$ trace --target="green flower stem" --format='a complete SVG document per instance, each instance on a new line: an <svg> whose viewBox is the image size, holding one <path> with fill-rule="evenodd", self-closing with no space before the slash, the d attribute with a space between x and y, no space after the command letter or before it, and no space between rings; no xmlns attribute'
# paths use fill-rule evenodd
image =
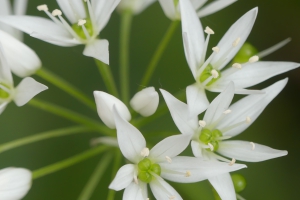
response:
<svg viewBox="0 0 300 200"><path fill-rule="evenodd" d="M108 149L107 147L103 146L98 146L100 147L93 148L86 151L82 153L69 158L64 160L47 166L33 171L32 174L32 179L36 179L44 176L58 171L66 168L83 161L85 160L101 153Z"/></svg>
<svg viewBox="0 0 300 200"><path fill-rule="evenodd" d="M149 82L151 77L152 77L153 73L156 68L158 63L162 56L166 48L175 32L176 29L180 23L180 21L178 20L172 22L164 36L158 46L148 66L145 74L144 75L140 85L140 90L143 87L147 86Z"/></svg>
<svg viewBox="0 0 300 200"><path fill-rule="evenodd" d="M131 122L134 126L139 127L141 127L147 124L148 124L154 120L160 117L169 111L167 106L166 103L162 103L158 108L156 112L153 115L146 118L143 118L143 117L136 120L132 120ZM176 97L180 100L183 100L185 97L185 90L181 90L183 91L179 91L175 96Z"/></svg>
<svg viewBox="0 0 300 200"><path fill-rule="evenodd" d="M44 68L42 68L36 71L36 75L37 75L42 78L56 86L62 90L66 92L87 106L94 110L96 109L95 103L93 99L91 99L76 88L69 83L64 80L58 76Z"/></svg>
<svg viewBox="0 0 300 200"><path fill-rule="evenodd" d="M121 97L124 103L128 105L130 92L129 87L129 43L131 26L132 18L132 11L128 9L123 11L121 17L120 38L120 68L119 73L121 84Z"/></svg>
<svg viewBox="0 0 300 200"><path fill-rule="evenodd" d="M79 114L73 111L67 109L44 101L33 99L28 103L28 104L35 107L40 109L65 118L67 119L86 126L92 128L93 128L99 131L103 134L105 135L112 136L114 135L113 131L102 125L97 121L94 121L94 120L87 117Z"/></svg>
<svg viewBox="0 0 300 200"><path fill-rule="evenodd" d="M102 157L96 168L90 178L88 182L81 193L78 199L79 200L89 200L91 197L94 191L101 179L113 157L113 155L112 153L108 153Z"/></svg>
<svg viewBox="0 0 300 200"><path fill-rule="evenodd" d="M122 155L120 151L118 150L116 153L114 162L113 166L112 177L111 176L112 180L114 179L117 172L119 170L122 157ZM109 191L108 195L107 200L114 200L115 194L116 191L114 190L109 190Z"/></svg>
<svg viewBox="0 0 300 200"><path fill-rule="evenodd" d="M79 126L75 126L73 127L65 128L61 129L53 130L36 134L31 136L26 137L9 142L0 145L0 153L4 152L8 150L12 149L25 145L36 142L52 138L57 137L59 137L74 134L85 132L93 130L93 129L85 127Z"/></svg>
<svg viewBox="0 0 300 200"><path fill-rule="evenodd" d="M110 66L109 66L102 62L96 59L95 58L95 62L101 75L104 82L109 93L110 93L116 97L118 97L119 96L117 88L111 71Z"/></svg>

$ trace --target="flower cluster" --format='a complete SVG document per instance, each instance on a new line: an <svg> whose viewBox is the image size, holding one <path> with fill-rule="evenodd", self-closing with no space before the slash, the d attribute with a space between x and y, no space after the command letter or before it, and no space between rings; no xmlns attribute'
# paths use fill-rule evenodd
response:
<svg viewBox="0 0 300 200"><path fill-rule="evenodd" d="M122 15L125 28L121 30L122 48L128 48L129 29L128 24L132 16L139 14L156 1L152 0L57 0L60 9L55 9L51 12L46 4L38 5L37 9L44 12L50 19L24 15L28 1L16 0L13 13L9 1L0 1L0 114L10 101L14 101L18 107L28 103L36 107L57 114L82 125L83 127L53 132L46 136L27 138L7 147L19 146L52 137L83 131L87 128L99 132L101 137L92 140L92 146L99 146L91 149L87 153L63 162L55 164L55 171L52 165L32 172L23 168L7 168L0 170L0 200L15 200L22 199L30 189L32 180L66 167L67 163L76 163L97 152L108 151L116 147L128 162L115 171L115 177L107 188L116 191L124 190L123 200L148 200L152 195L159 200L179 200L184 198L166 181L181 183L193 183L208 180L213 187L217 198L228 200L244 199L238 194L243 188L237 188L236 179L243 182L244 178L239 176L231 176L230 172L246 168L246 164L238 164L237 161L252 162L259 162L287 155L287 151L274 149L251 141L230 140L244 131L255 121L268 105L283 90L289 78L278 81L265 89L246 89L277 75L299 67L300 63L261 61L261 58L285 45L290 39L285 40L259 53L247 40L257 17L258 8L254 8L246 13L231 26L217 45L213 47L209 56L209 40L215 32L209 27L203 29L199 18L212 14L237 1L227 0L208 2L204 0L158 0L167 17L176 23L180 20L182 29L183 52L196 83L189 85L184 85L187 103L182 102L180 95L176 96L164 89L159 90L166 104L165 109L163 104L159 104L159 94L153 86L140 89L129 101L128 53L124 52L121 56L121 95L117 89L109 65L109 42L99 36L109 21L111 14L117 9ZM57 76L45 70L37 54L22 42L22 31L33 37L58 46L68 47L85 44L83 55L94 58L109 92L94 91L94 101L92 101L73 86ZM35 74L51 82L97 112L103 124L77 113L31 98L49 88L29 77ZM164 114L169 110L172 118L180 133L171 133L154 146L150 134L144 135L137 129L149 124L151 118L155 119L157 113ZM205 90L220 93L209 103ZM160 53L156 53L149 71L153 71L160 57ZM12 73L24 79L15 88ZM106 169L109 156L102 159L99 170ZM235 94L248 95L232 103ZM162 52L169 39L167 37L157 52ZM83 190L82 196L88 197L93 189ZM1 145L0 152L5 150L6 145ZM95 176L89 185L93 185ZM148 183L151 189L151 194L148 190ZM190 155L185 151L191 149Z"/></svg>

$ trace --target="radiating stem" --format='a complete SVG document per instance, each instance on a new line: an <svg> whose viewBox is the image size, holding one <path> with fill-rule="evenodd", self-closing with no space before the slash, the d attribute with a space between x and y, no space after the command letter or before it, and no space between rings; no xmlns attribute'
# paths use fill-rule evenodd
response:
<svg viewBox="0 0 300 200"><path fill-rule="evenodd" d="M101 75L107 89L109 93L113 95L118 98L119 96L115 81L114 80L110 67L104 63L96 59L95 58L95 62Z"/></svg>
<svg viewBox="0 0 300 200"><path fill-rule="evenodd" d="M179 24L179 21L177 20L172 22L164 36L158 46L150 62L144 75L140 85L140 90L143 87L147 86L149 82L151 77L152 77L153 73L156 68L158 63L162 56L172 37L175 32L175 31Z"/></svg>
<svg viewBox="0 0 300 200"><path fill-rule="evenodd" d="M113 167L111 180L113 180L114 179L117 172L119 170L122 156L120 151L116 151L118 152L116 153L114 162ZM114 200L115 194L115 190L109 190L109 191L108 195L107 200Z"/></svg>
<svg viewBox="0 0 300 200"><path fill-rule="evenodd" d="M91 197L96 187L100 181L107 168L113 157L113 154L109 152L110 153L108 153L102 157L94 171L90 178L88 182L85 186L78 199L79 200L89 200Z"/></svg>
<svg viewBox="0 0 300 200"><path fill-rule="evenodd" d="M59 162L41 168L33 171L32 176L33 179L36 179L44 176L58 171L66 168L76 164L85 160L101 153L108 149L106 146L98 146L100 147L93 148L86 151L82 153L69 158Z"/></svg>
<svg viewBox="0 0 300 200"><path fill-rule="evenodd" d="M11 149L15 148L32 143L48 139L56 137L59 137L74 134L85 132L93 130L93 129L85 127L79 126L76 126L72 127L54 130L40 133L30 136L29 136L19 139L9 142L0 145L0 153L4 152Z"/></svg>
<svg viewBox="0 0 300 200"><path fill-rule="evenodd" d="M124 103L128 105L130 92L129 87L129 43L131 26L132 18L132 11L128 9L129 10L124 10L121 15L120 39L120 71L119 69L120 75L119 73L121 84L121 97Z"/></svg>
<svg viewBox="0 0 300 200"><path fill-rule="evenodd" d="M51 72L44 68L42 68L36 71L36 75L37 75L51 83L69 94L74 97L81 102L87 106L94 110L96 109L95 103L93 99L91 99L72 85L63 79Z"/></svg>
<svg viewBox="0 0 300 200"><path fill-rule="evenodd" d="M75 112L47 102L35 99L32 99L28 104L35 107L51 113L54 114L58 115L67 119L86 126L92 128L96 129L102 133L102 134L110 136L114 136L113 131L102 125L97 121L94 121L94 120L82 115Z"/></svg>

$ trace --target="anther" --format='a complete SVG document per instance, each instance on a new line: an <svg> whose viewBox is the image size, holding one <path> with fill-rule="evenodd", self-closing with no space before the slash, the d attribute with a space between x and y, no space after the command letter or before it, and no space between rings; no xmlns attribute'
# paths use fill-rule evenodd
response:
<svg viewBox="0 0 300 200"><path fill-rule="evenodd" d="M56 16L61 16L62 14L61 10L57 9L56 9L52 11L52 15L55 17Z"/></svg>
<svg viewBox="0 0 300 200"><path fill-rule="evenodd" d="M232 112L229 108L228 110L226 110L222 113L224 114L228 114Z"/></svg>
<svg viewBox="0 0 300 200"><path fill-rule="evenodd" d="M172 163L172 159L169 157L167 156L165 157L168 163Z"/></svg>
<svg viewBox="0 0 300 200"><path fill-rule="evenodd" d="M214 31L210 28L207 26L204 32L208 34L214 34Z"/></svg>
<svg viewBox="0 0 300 200"><path fill-rule="evenodd" d="M79 19L81 20L78 20L78 26L81 26L85 24L86 22L87 21L83 19Z"/></svg>
<svg viewBox="0 0 300 200"><path fill-rule="evenodd" d="M212 50L217 53L220 51L220 48L216 46L217 47L213 47Z"/></svg>
<svg viewBox="0 0 300 200"><path fill-rule="evenodd" d="M186 171L185 177L190 177L191 176L191 172L190 171Z"/></svg>
<svg viewBox="0 0 300 200"><path fill-rule="evenodd" d="M215 70L213 70L212 69L211 74L213 78L218 78L219 77L219 73Z"/></svg>
<svg viewBox="0 0 300 200"><path fill-rule="evenodd" d="M240 40L240 37L239 37L233 42L232 46L235 47L239 44Z"/></svg>
<svg viewBox="0 0 300 200"><path fill-rule="evenodd" d="M174 196L171 196L170 195L169 200L173 200L177 197Z"/></svg>
<svg viewBox="0 0 300 200"><path fill-rule="evenodd" d="M252 146L252 150L256 149L255 148L255 143L251 142L250 143Z"/></svg>
<svg viewBox="0 0 300 200"><path fill-rule="evenodd" d="M246 117L246 123L249 124L251 123L251 118L250 117Z"/></svg>
<svg viewBox="0 0 300 200"><path fill-rule="evenodd" d="M145 157L149 156L150 151L149 150L148 148L144 148L141 152L141 156Z"/></svg>
<svg viewBox="0 0 300 200"><path fill-rule="evenodd" d="M249 60L248 62L251 63L257 62L259 59L259 57L257 56L252 56Z"/></svg>
<svg viewBox="0 0 300 200"><path fill-rule="evenodd" d="M206 122L202 120L199 120L199 124L202 128L206 126Z"/></svg>
<svg viewBox="0 0 300 200"><path fill-rule="evenodd" d="M240 69L242 68L242 65L238 63L234 63L232 66L233 68Z"/></svg>
<svg viewBox="0 0 300 200"><path fill-rule="evenodd" d="M233 166L235 164L236 160L235 158L232 158L231 163L230 161L229 166Z"/></svg>
<svg viewBox="0 0 300 200"><path fill-rule="evenodd" d="M214 146L210 143L208 143L208 145L211 151L213 151L214 150Z"/></svg>
<svg viewBox="0 0 300 200"><path fill-rule="evenodd" d="M48 11L48 6L45 4L37 6L37 9L40 11Z"/></svg>

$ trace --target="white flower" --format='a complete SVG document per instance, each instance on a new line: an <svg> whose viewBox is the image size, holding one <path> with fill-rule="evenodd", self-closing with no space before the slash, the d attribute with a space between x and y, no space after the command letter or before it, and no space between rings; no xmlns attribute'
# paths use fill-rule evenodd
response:
<svg viewBox="0 0 300 200"><path fill-rule="evenodd" d="M265 94L253 94L248 96L229 106L234 95L234 84L231 82L226 89L215 98L209 106L202 120L198 123L198 117L190 117L188 106L184 103L178 100L169 93L163 90L161 90L175 123L183 135L193 135L191 144L194 156L206 159L220 160L227 162L231 165L235 163L235 159L238 160L252 162L257 162L287 155L287 151L276 150L269 147L251 142L241 141L236 140L230 141L223 141L239 134L249 127L257 118L264 109L272 100L283 89L287 82L286 78L262 90ZM209 180L218 192L222 199L234 199L234 192L231 181L230 176L225 176L215 177ZM224 188L224 186L231 187L231 190ZM219 155L222 155L230 158L230 160Z"/></svg>
<svg viewBox="0 0 300 200"><path fill-rule="evenodd" d="M243 16L236 22L235 22L223 37L217 46L213 48L213 53L206 59L207 48L210 36L213 32L208 26L205 31L208 35L205 41L202 27L197 15L189 1L180 1L182 22L182 30L185 55L189 66L195 79L196 83L187 87L187 101L190 109L191 115L197 115L205 110L209 103L206 97L205 89L214 92L221 92L232 80L235 85L235 93L240 94L246 94L257 93L260 91L253 91L244 89L264 81L275 75L297 68L300 64L289 62L258 62L258 56L251 57L247 63L234 63L231 67L224 69L227 65L234 57L243 45L247 38L252 28L256 18L258 10L257 8L252 9Z"/></svg>
<svg viewBox="0 0 300 200"><path fill-rule="evenodd" d="M131 107L137 112L143 116L146 117L151 115L154 114L158 106L159 102L159 96L157 92L155 91L154 87L149 87L140 91L134 95L130 102Z"/></svg>
<svg viewBox="0 0 300 200"><path fill-rule="evenodd" d="M31 182L32 178L31 172L29 170L22 168L18 168L11 167L0 170L0 199L3 200L19 200L23 198L27 193L29 190L31 186Z"/></svg>
<svg viewBox="0 0 300 200"><path fill-rule="evenodd" d="M6 107L9 102L13 100L16 104L18 106L22 106L28 102L30 100L36 95L41 92L47 89L48 89L48 87L40 83L36 82L33 78L29 77L24 78L16 88L14 86L12 75L2 47L0 44L0 115ZM24 63L27 60L23 60Z"/></svg>
<svg viewBox="0 0 300 200"><path fill-rule="evenodd" d="M212 14L224 8L237 1L238 0L216 0L212 2L205 6L203 5L209 0L189 0L192 4L193 5L193 9L197 12L198 17L204 17L208 15ZM172 20L178 20L181 18L180 15L180 9L179 5L178 5L180 1L188 1L186 0L159 0L159 2L166 16Z"/></svg>
<svg viewBox="0 0 300 200"><path fill-rule="evenodd" d="M134 199L139 200L145 200L148 198L147 189L147 183L149 183L151 189L156 199L161 200L175 199L178 200L182 199L180 196L163 178L173 181L183 183L196 182L218 175L246 167L243 165L235 165L231 167L225 163L214 161L202 161L204 159L188 157L175 157L179 154L188 146L191 136L189 135L177 135L169 137L161 141L150 150L146 147L146 143L145 139L138 129L137 129L120 116L116 108L114 106L114 113L117 130L117 136L120 149L122 153L132 164L126 164L119 169L115 178L110 185L109 188L119 191L125 188L123 196L123 200L130 200Z"/></svg>
<svg viewBox="0 0 300 200"><path fill-rule="evenodd" d="M31 75L35 73L42 65L40 60L36 53L30 48L23 43L16 39L10 35L0 30L0 42L2 45L4 53L6 57L6 60L7 64L10 68L13 73L20 77L26 77Z"/></svg>
<svg viewBox="0 0 300 200"><path fill-rule="evenodd" d="M134 14L138 14L142 12L145 9L156 1L157 0L121 0L120 4L118 6L118 10L122 11L125 10L132 10Z"/></svg>
<svg viewBox="0 0 300 200"><path fill-rule="evenodd" d="M0 12L0 16L3 15L24 15L26 11L27 5L28 0L15 0L12 9L11 1L7 0L3 0L1 1ZM16 38L21 41L23 40L23 35L21 31L15 29L8 25L1 23L0 24L0 30L2 30L8 33Z"/></svg>
<svg viewBox="0 0 300 200"><path fill-rule="evenodd" d="M37 7L39 11L44 11L49 16L51 20L39 17L29 16L4 16L0 17L0 21L23 31L31 35L31 36L56 45L61 46L73 46L81 44L86 45L83 54L97 59L107 64L109 63L108 41L104 39L96 39L100 32L106 25L112 13L120 1L121 0L109 0L111 1L103 0L85 0L85 2L81 0L74 0L70 1L64 0L56 0L62 10L54 9L51 14L48 10L47 5L41 5ZM71 24L70 26L62 16L63 12L65 14ZM87 6L88 13L86 13L85 6Z"/></svg>

